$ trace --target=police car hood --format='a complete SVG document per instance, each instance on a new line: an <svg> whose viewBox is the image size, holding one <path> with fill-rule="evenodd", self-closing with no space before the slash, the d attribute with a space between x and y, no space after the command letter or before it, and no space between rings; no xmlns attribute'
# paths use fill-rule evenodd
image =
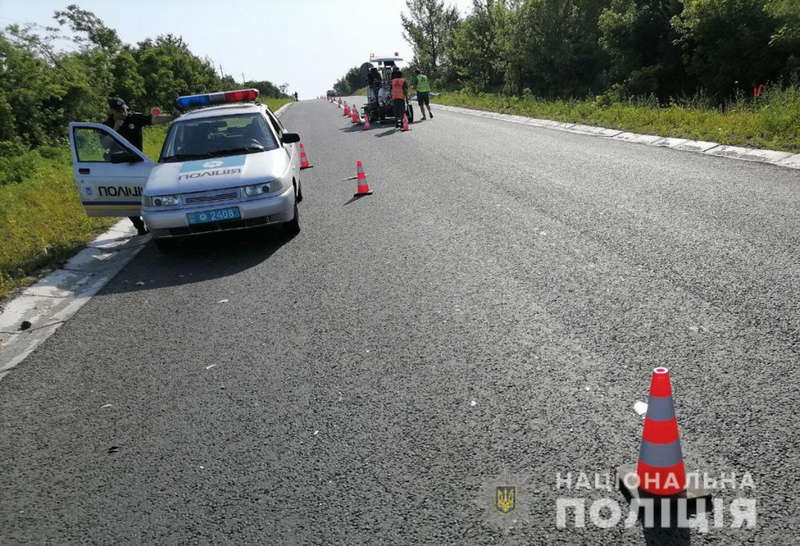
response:
<svg viewBox="0 0 800 546"><path fill-rule="evenodd" d="M144 188L144 195L163 195L220 189L258 183L283 176L290 167L289 157L284 149L279 148L274 150L240 155L219 157L183 162L157 164L152 170Z"/></svg>

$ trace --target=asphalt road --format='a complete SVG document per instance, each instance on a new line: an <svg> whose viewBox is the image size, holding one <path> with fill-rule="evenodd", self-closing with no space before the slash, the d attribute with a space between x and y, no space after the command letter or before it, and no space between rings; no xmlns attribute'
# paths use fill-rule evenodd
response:
<svg viewBox="0 0 800 546"><path fill-rule="evenodd" d="M796 171L525 126L442 111L403 134L385 125L364 133L324 100L294 104L284 116L285 124L301 133L314 168L305 172L300 234L289 241L272 232L204 240L182 253L164 257L152 245L0 384L0 543L523 544L568 543L793 543L800 532L797 411L800 389L800 175ZM580 472L605 475L637 458L643 421L632 405L647 398L651 369L664 362L670 367L686 466L714 476L749 473L756 488L718 491L726 510L733 496L757 500L757 528L732 530L730 513L708 532L593 526L588 506L606 497L620 504L624 521L629 508L620 492L575 487ZM585 499L586 527L555 527L558 497ZM518 486L516 523L494 510L492 489L498 482ZM373 195L353 202L355 161L362 160Z"/></svg>

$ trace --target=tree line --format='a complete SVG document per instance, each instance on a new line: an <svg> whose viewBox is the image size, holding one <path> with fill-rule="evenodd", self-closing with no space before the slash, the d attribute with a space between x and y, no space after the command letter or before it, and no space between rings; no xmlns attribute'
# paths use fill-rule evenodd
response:
<svg viewBox="0 0 800 546"><path fill-rule="evenodd" d="M471 12L463 17L443 0L406 0L407 13L400 14L405 37L414 50L412 68L428 73L440 89L492 92L521 96L534 95L546 98L581 98L604 93L615 99L646 96L665 102L673 98L700 94L717 103L752 92L753 88L762 84L794 84L800 80L800 0L475 0Z"/></svg>
<svg viewBox="0 0 800 546"><path fill-rule="evenodd" d="M360 71L360 67L352 67L340 78L333 84L333 90L337 95L342 96L351 95L357 90L367 85L367 81L364 81Z"/></svg>
<svg viewBox="0 0 800 546"><path fill-rule="evenodd" d="M180 36L168 34L145 40L133 45L123 43L114 29L108 27L94 14L74 4L54 13L55 25L43 28L35 25L10 25L0 32L0 155L9 155L26 148L55 143L63 139L68 122L78 120L101 120L108 111L107 100L109 96L120 96L134 110L144 111L154 105L170 111L178 95L254 86L266 97L286 97L286 83L279 88L267 81L236 82L231 76L218 73L212 60L194 55ZM73 44L68 48L58 48L66 39Z"/></svg>

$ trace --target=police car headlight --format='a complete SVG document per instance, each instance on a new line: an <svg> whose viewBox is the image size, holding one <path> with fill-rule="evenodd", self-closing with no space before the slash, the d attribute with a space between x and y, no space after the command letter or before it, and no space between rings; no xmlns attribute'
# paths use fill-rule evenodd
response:
<svg viewBox="0 0 800 546"><path fill-rule="evenodd" d="M282 184L280 180L273 180L268 182L248 186L244 187L245 193L248 197L255 197L269 193L273 193L282 189Z"/></svg>
<svg viewBox="0 0 800 546"><path fill-rule="evenodd" d="M176 206L180 205L180 197L177 195L168 195L164 196L144 196L144 205L150 207L163 207Z"/></svg>

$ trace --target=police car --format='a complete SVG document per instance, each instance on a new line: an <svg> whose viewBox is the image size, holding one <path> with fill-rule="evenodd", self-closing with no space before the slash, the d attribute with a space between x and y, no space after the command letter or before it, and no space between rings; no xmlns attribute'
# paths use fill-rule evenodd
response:
<svg viewBox="0 0 800 546"><path fill-rule="evenodd" d="M298 202L302 200L299 153L296 144L300 139L299 134L286 131L280 121L267 106L254 102L260 93L255 89L179 97L175 102L180 110L188 111L171 124L156 164L112 129L97 123L71 123L69 133L76 182L85 210L89 216L142 216L159 248L167 252L182 237L218 231L237 230L280 223L290 235L299 232Z"/></svg>

